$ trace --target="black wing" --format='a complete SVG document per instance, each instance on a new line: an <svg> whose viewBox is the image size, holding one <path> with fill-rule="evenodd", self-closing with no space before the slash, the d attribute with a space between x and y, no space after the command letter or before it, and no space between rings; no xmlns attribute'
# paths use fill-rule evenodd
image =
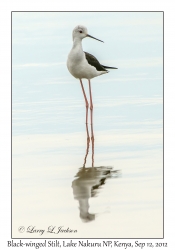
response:
<svg viewBox="0 0 175 250"><path fill-rule="evenodd" d="M86 52L84 52L86 57L86 59L90 65L95 67L97 71L107 71L105 68L105 66L102 66L96 58L92 55Z"/></svg>
<svg viewBox="0 0 175 250"><path fill-rule="evenodd" d="M107 69L117 69L119 68L113 67L112 67L101 65L103 67Z"/></svg>
<svg viewBox="0 0 175 250"><path fill-rule="evenodd" d="M95 67L98 71L108 71L105 69L117 69L119 68L106 66L100 64L98 60L92 55L86 52L84 52L86 57L86 59L90 65Z"/></svg>

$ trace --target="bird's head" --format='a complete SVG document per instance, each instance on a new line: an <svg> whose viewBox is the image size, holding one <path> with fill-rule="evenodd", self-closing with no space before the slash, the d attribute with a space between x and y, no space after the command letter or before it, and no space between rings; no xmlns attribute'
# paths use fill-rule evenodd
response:
<svg viewBox="0 0 175 250"><path fill-rule="evenodd" d="M73 38L73 42L75 39L79 39L82 40L84 38L89 37L97 40L101 42L104 42L88 34L87 28L86 27L82 25L79 25L75 27L72 34Z"/></svg>

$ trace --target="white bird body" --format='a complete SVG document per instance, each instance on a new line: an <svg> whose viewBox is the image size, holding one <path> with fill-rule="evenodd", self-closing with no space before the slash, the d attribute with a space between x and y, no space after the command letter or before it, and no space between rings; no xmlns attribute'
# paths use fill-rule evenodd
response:
<svg viewBox="0 0 175 250"><path fill-rule="evenodd" d="M85 52L83 51L81 39L74 39L73 46L68 56L67 63L67 67L70 73L76 78L81 79L85 78L86 79L91 79L97 76L107 73L109 71L97 71L95 67L90 65L87 60L85 54Z"/></svg>

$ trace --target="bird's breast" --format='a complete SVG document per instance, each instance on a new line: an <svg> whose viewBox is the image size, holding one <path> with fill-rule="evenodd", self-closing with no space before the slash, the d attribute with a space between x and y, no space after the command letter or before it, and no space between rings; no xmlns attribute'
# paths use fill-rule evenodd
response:
<svg viewBox="0 0 175 250"><path fill-rule="evenodd" d="M81 71L82 66L85 59L85 56L83 51L80 51L76 49L72 49L69 54L68 56L67 63L67 67L69 71L74 77L79 78L80 78L80 75L79 74Z"/></svg>

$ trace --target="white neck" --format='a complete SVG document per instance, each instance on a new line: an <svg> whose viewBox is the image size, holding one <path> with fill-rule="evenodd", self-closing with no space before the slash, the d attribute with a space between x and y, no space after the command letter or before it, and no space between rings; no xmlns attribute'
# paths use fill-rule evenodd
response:
<svg viewBox="0 0 175 250"><path fill-rule="evenodd" d="M78 38L74 38L73 43L73 48L77 47L81 47L82 49L82 39Z"/></svg>

